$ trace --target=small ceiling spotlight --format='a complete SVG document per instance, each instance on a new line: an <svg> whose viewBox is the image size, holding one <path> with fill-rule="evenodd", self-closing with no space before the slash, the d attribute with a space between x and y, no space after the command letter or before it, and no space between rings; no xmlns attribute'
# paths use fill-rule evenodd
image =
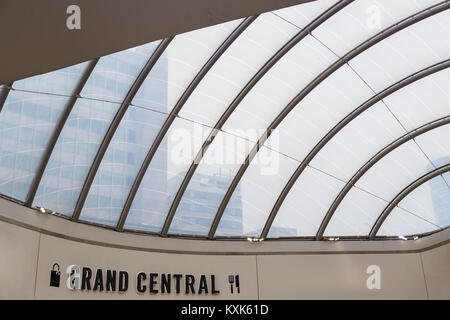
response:
<svg viewBox="0 0 450 320"><path fill-rule="evenodd" d="M405 240L409 240L404 236L398 236L398 239Z"/></svg>
<svg viewBox="0 0 450 320"><path fill-rule="evenodd" d="M328 240L331 241L338 241L339 239L339 237L329 237Z"/></svg>
<svg viewBox="0 0 450 320"><path fill-rule="evenodd" d="M45 214L46 213L46 209L42 207L39 207L40 212Z"/></svg>
<svg viewBox="0 0 450 320"><path fill-rule="evenodd" d="M259 238L247 237L247 241L252 242L262 242L264 239L263 238Z"/></svg>
<svg viewBox="0 0 450 320"><path fill-rule="evenodd" d="M413 239L414 240L418 240L420 238L418 236L414 236Z"/></svg>

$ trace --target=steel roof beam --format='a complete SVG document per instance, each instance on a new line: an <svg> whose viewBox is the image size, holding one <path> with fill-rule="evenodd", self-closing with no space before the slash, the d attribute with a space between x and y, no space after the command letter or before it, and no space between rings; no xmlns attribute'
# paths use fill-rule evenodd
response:
<svg viewBox="0 0 450 320"><path fill-rule="evenodd" d="M225 208L233 192L248 166L253 157L252 157L265 142L272 132L287 115L304 98L317 86L330 75L353 58L389 36L429 17L450 8L450 2L446 1L421 11L411 16L404 19L373 36L350 51L334 63L307 85L282 111L275 119L252 150L233 181L223 200L217 214L222 215ZM327 141L323 140L327 137L331 137L329 134L337 128L335 127L313 148L294 173L289 180L279 196L270 214L263 230L262 235L267 235L269 229L281 205L297 179L310 162ZM376 97L371 98L376 100Z"/></svg>
<svg viewBox="0 0 450 320"><path fill-rule="evenodd" d="M334 213L342 201L351 189L357 182L371 167L388 154L395 149L418 136L436 128L443 126L450 123L450 116L449 116L433 121L407 133L390 144L378 152L359 169L345 185L333 202L326 214L317 233L316 238L319 240L323 238L323 235Z"/></svg>
<svg viewBox="0 0 450 320"><path fill-rule="evenodd" d="M381 214L378 218L371 231L368 237L372 240L374 239L381 226L393 209L408 195L417 188L428 181L446 172L450 171L450 164L446 164L427 173L416 180L406 187L398 194L394 198L385 208Z"/></svg>
<svg viewBox="0 0 450 320"><path fill-rule="evenodd" d="M312 31L334 14L353 1L354 0L342 0L328 9L298 33L291 39L267 61L238 94L227 109L221 116L200 149L183 180L181 185L173 201L161 233L164 236L166 236L179 204L185 191L199 164L205 153L224 124L232 113L248 93L256 84L283 56Z"/></svg>
<svg viewBox="0 0 450 320"><path fill-rule="evenodd" d="M266 237L278 211L290 190L304 170L325 145L341 130L350 122L366 110L387 96L410 84L431 74L442 70L446 68L450 67L450 60L445 60L445 61L424 69L397 82L372 97L350 113L330 130L314 147L300 164L289 180L280 194L267 220L261 236ZM316 240L320 240L324 230L331 217L327 215L321 225L316 236Z"/></svg>
<svg viewBox="0 0 450 320"><path fill-rule="evenodd" d="M209 59L192 81L168 116L148 152L134 181L127 198L116 227L116 230L122 231L131 206L144 176L161 142L180 111L195 89L207 73L222 55L239 36L256 18L256 16L252 16L245 19L227 38Z"/></svg>
<svg viewBox="0 0 450 320"><path fill-rule="evenodd" d="M2 111L4 103L5 103L10 90L11 90L13 84L12 82L4 85L0 91L0 112Z"/></svg>
<svg viewBox="0 0 450 320"><path fill-rule="evenodd" d="M72 220L77 221L79 218L86 199L93 181L104 155L122 119L135 95L151 70L158 60L173 38L174 37L170 37L162 40L145 65L127 93L109 127L100 145L84 183L73 212Z"/></svg>
<svg viewBox="0 0 450 320"><path fill-rule="evenodd" d="M44 172L47 166L48 162L56 144L59 137L70 114L84 86L95 67L99 59L100 58L95 59L90 61L84 72L78 82L78 83L65 107L65 108L59 119L57 124L53 131L44 153L41 159L32 182L25 201L25 206L31 207Z"/></svg>

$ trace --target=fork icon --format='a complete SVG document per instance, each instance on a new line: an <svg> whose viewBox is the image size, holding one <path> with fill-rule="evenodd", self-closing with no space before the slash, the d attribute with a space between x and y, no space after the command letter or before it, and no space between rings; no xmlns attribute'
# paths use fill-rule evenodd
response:
<svg viewBox="0 0 450 320"><path fill-rule="evenodd" d="M235 285L236 290L237 288L237 293L240 293L239 276L240 275L233 276L235 275L229 275L228 278L229 284L230 282L231 292L233 295L234 291L233 285Z"/></svg>

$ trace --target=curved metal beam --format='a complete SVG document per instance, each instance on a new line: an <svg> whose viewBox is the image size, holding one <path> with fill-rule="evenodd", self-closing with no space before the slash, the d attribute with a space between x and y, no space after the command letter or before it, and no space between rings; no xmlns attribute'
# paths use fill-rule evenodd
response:
<svg viewBox="0 0 450 320"><path fill-rule="evenodd" d="M450 164L446 164L427 173L416 180L409 185L405 188L398 194L395 197L385 208L382 213L378 218L371 231L368 237L372 240L374 239L381 226L385 220L391 212L404 198L418 187L430 180L446 172L450 171Z"/></svg>
<svg viewBox="0 0 450 320"><path fill-rule="evenodd" d="M311 150L295 171L283 189L274 205L263 229L261 237L265 238L266 237L278 211L290 190L300 175L313 159L328 142L341 130L349 123L358 116L376 103L380 101L387 96L408 85L429 75L444 69L450 67L450 59L419 71L399 81L373 96L351 112L330 130ZM316 239L320 240L324 230L329 221L327 214L321 225L316 236Z"/></svg>
<svg viewBox="0 0 450 320"><path fill-rule="evenodd" d="M130 88L127 94L122 102L103 139L100 145L96 155L90 168L77 201L72 218L76 222L79 218L87 196L98 169L105 153L120 123L132 100L149 73L171 41L172 41L173 37L169 37L162 40L145 65Z"/></svg>
<svg viewBox="0 0 450 320"><path fill-rule="evenodd" d="M320 226L316 235L316 239L319 240L323 238L323 235L334 213L347 194L357 182L372 166L396 148L422 134L439 127L450 123L450 116L448 116L431 122L407 133L388 145L378 152L359 169L346 184L335 199L326 214Z"/></svg>
<svg viewBox="0 0 450 320"><path fill-rule="evenodd" d="M24 203L26 207L31 207L44 172L58 139L69 116L84 86L96 65L99 59L99 57L90 61L73 92L72 96L67 103L65 108L59 119L57 124L53 131L49 141L46 149L40 161L40 162Z"/></svg>
<svg viewBox="0 0 450 320"><path fill-rule="evenodd" d="M239 36L258 16L252 16L246 18L227 38L209 59L192 81L168 116L148 152L134 181L127 198L122 211L116 227L116 231L122 231L127 217L133 201L149 165L160 144L173 122L184 105L195 89L207 73L216 62L229 47Z"/></svg>
<svg viewBox="0 0 450 320"><path fill-rule="evenodd" d="M187 172L177 193L173 201L161 233L164 237L167 235L169 228L183 195L203 156L226 121L244 98L256 84L281 58L299 42L311 32L330 17L350 3L354 0L342 0L328 9L298 33L291 39L267 61L244 87L235 98L230 105L222 115L208 136Z"/></svg>
<svg viewBox="0 0 450 320"><path fill-rule="evenodd" d="M0 111L1 113L4 104L11 89L13 83L12 82L4 85L0 91Z"/></svg>
<svg viewBox="0 0 450 320"><path fill-rule="evenodd" d="M210 236L215 233L214 227L216 227L234 191L249 165L252 160L260 148L270 136L272 132L281 122L295 107L304 98L315 88L330 75L353 58L371 47L377 43L417 22L450 8L450 2L447 1L421 11L393 25L373 36L350 51L326 69L306 86L280 113L269 126L265 132L252 149L234 178L218 209L214 223L210 231ZM272 221L290 189L304 169L320 148L316 146L308 155L290 179L280 195L269 217Z"/></svg>

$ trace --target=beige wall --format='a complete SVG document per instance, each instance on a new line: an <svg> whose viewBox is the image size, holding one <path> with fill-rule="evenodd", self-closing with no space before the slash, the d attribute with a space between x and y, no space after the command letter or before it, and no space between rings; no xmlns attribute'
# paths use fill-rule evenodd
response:
<svg viewBox="0 0 450 320"><path fill-rule="evenodd" d="M325 255L303 255L277 256L258 256L258 277L265 280L260 282L260 299L427 299L426 289L421 267L419 254L329 254ZM380 267L381 288L368 290L366 283L367 279L370 275L366 273L367 267L371 265L376 265Z"/></svg>
<svg viewBox="0 0 450 320"><path fill-rule="evenodd" d="M424 275L425 276L428 293L430 299L450 299L450 244L433 249L421 253Z"/></svg>
<svg viewBox="0 0 450 320"><path fill-rule="evenodd" d="M144 235L126 234L73 222L53 216L43 215L14 203L0 198L0 299L162 299L348 299L450 299L450 249L448 229L434 235L414 241L357 241L319 242L269 241L258 244L236 241L214 241L165 239ZM218 295L174 293L164 294L137 293L135 281L137 272L147 273L192 274L198 279L201 274L216 276L216 287L221 291ZM72 264L98 269L126 270L129 275L129 288L126 293L71 290L66 288L66 267ZM379 265L381 289L368 290L366 283L369 275L366 268L371 265ZM50 270L55 261L62 266L61 283L59 288L49 286ZM231 293L227 275L240 275L240 293Z"/></svg>
<svg viewBox="0 0 450 320"><path fill-rule="evenodd" d="M168 297L172 299L257 299L257 282L255 270L255 256L224 256L202 255L170 254L118 249L97 246L56 238L42 234L39 255L36 288L36 299L86 299L93 298L110 299L164 299ZM135 276L140 272L150 273L183 274L192 274L198 279L201 274L206 275L209 281L209 275L216 275L216 288L220 290L220 294L215 295L207 294L185 294L181 285L182 293L160 294L150 294L148 290L141 294L136 291L135 282ZM67 276L64 272L65 267L71 265L88 266L94 269L99 268L103 269L122 270L129 272L129 289L124 293L113 292L75 291L70 290L65 287ZM49 287L49 270L56 261L63 267L62 284L60 288ZM228 289L227 275L240 275L240 282L241 293L232 295Z"/></svg>
<svg viewBox="0 0 450 320"><path fill-rule="evenodd" d="M0 222L0 299L30 299L34 298L34 293L38 253L39 249L39 233L32 231L10 224Z"/></svg>

